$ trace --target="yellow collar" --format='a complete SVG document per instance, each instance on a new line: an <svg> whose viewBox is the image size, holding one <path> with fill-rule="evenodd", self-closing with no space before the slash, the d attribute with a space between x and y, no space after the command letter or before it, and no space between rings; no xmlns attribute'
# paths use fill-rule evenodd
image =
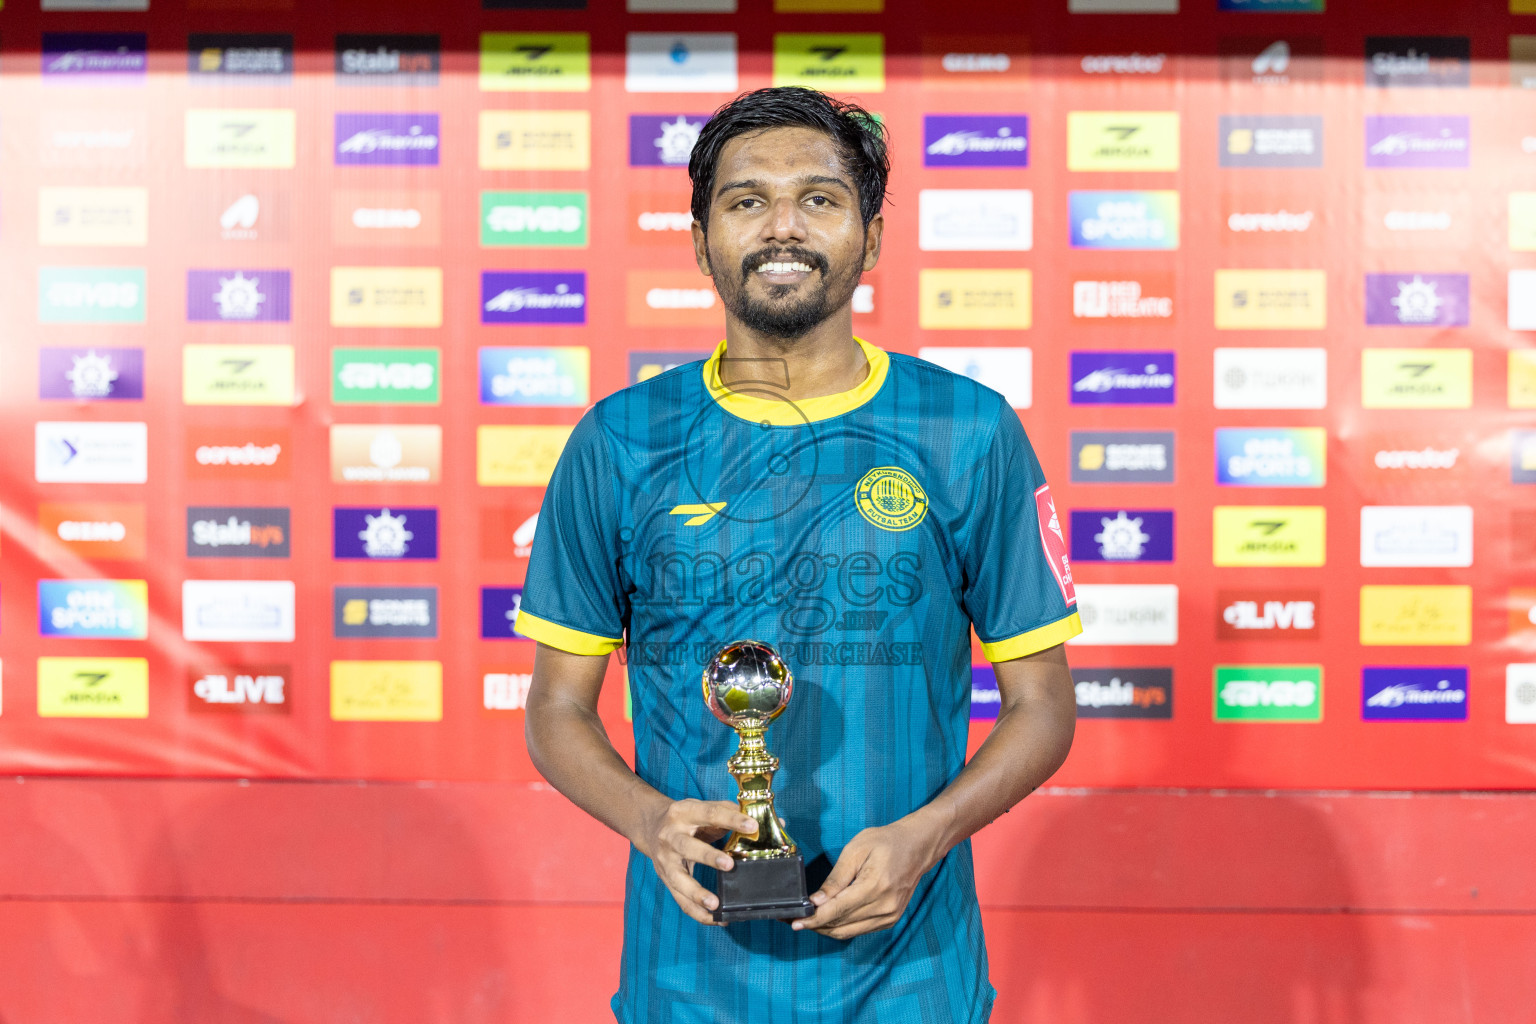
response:
<svg viewBox="0 0 1536 1024"><path fill-rule="evenodd" d="M767 383L748 383L743 391L734 391L721 384L718 367L727 347L723 339L703 367L702 374L704 387L724 410L741 419L776 426L791 426L828 419L851 411L870 401L883 386L889 367L889 357L885 351L855 337L869 364L869 372L863 381L850 390L793 403L781 394L782 385Z"/></svg>

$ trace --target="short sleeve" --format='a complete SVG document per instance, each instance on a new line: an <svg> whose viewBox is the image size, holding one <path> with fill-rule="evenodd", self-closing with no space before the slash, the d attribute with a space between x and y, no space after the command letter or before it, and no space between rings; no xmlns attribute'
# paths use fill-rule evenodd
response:
<svg viewBox="0 0 1536 1024"><path fill-rule="evenodd" d="M620 572L620 525L615 492L618 473L606 438L593 410L588 410L568 439L547 488L537 520L526 580L514 628L516 633L572 654L604 655L622 645L628 609Z"/></svg>
<svg viewBox="0 0 1536 1024"><path fill-rule="evenodd" d="M1064 537L1054 503L1040 466L1016 413L1004 404L990 446L980 462L966 546L963 603L990 662L1020 658L1057 645L1082 632Z"/></svg>

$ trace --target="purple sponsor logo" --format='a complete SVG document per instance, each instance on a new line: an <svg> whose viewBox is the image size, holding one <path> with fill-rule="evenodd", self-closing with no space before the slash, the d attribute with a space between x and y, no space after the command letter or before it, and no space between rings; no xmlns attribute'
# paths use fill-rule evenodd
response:
<svg viewBox="0 0 1536 1024"><path fill-rule="evenodd" d="M142 81L147 71L147 35L143 33L91 33L45 32L42 36L41 70L44 80L72 77Z"/></svg>
<svg viewBox="0 0 1536 1024"><path fill-rule="evenodd" d="M1469 275L1433 273L1366 274L1365 294L1366 324L1382 326L1466 326L1469 321Z"/></svg>
<svg viewBox="0 0 1536 1024"><path fill-rule="evenodd" d="M187 290L187 320L197 322L288 322L290 318L290 272L286 270L189 270Z"/></svg>
<svg viewBox="0 0 1536 1024"><path fill-rule="evenodd" d="M1362 667L1362 716L1363 720L1392 721L1466 721L1468 709L1468 669L1464 667L1368 667Z"/></svg>
<svg viewBox="0 0 1536 1024"><path fill-rule="evenodd" d="M629 166L658 166L686 168L694 145L704 124L709 118L708 114L636 115L629 117Z"/></svg>
<svg viewBox="0 0 1536 1024"><path fill-rule="evenodd" d="M990 666L974 666L970 667L972 681L970 715L970 720L995 720L998 716L1000 708L1000 694L995 675L995 669Z"/></svg>
<svg viewBox="0 0 1536 1024"><path fill-rule="evenodd" d="M1167 510L1086 509L1072 511L1070 515L1071 560L1075 562L1172 562L1174 557L1174 512Z"/></svg>
<svg viewBox="0 0 1536 1024"><path fill-rule="evenodd" d="M1173 405L1176 397L1175 354L1171 351L1082 351L1071 353L1071 404Z"/></svg>
<svg viewBox="0 0 1536 1024"><path fill-rule="evenodd" d="M439 164L439 118L436 114L344 113L335 114L335 164L340 165L392 165L435 166Z"/></svg>
<svg viewBox="0 0 1536 1024"><path fill-rule="evenodd" d="M523 590L522 586L507 587L481 587L481 622L480 635L482 639L511 639L524 640L529 638L514 631L513 626L519 610Z"/></svg>
<svg viewBox="0 0 1536 1024"><path fill-rule="evenodd" d="M1028 117L1024 115L926 115L924 119L924 167L1028 167Z"/></svg>
<svg viewBox="0 0 1536 1024"><path fill-rule="evenodd" d="M335 507L333 511L333 554L335 559L355 559L385 561L414 560L436 560L438 556L438 509L430 507Z"/></svg>
<svg viewBox="0 0 1536 1024"><path fill-rule="evenodd" d="M550 272L487 271L482 273L481 304L481 322L488 324L584 324L586 320L586 274L578 271Z"/></svg>
<svg viewBox="0 0 1536 1024"><path fill-rule="evenodd" d="M1470 140L1470 118L1464 115L1441 116L1367 115L1366 120L1366 166L1372 168L1465 168L1469 166Z"/></svg>
<svg viewBox="0 0 1536 1024"><path fill-rule="evenodd" d="M40 354L39 397L45 399L86 400L143 400L144 351L140 348L92 347L87 348L42 348Z"/></svg>

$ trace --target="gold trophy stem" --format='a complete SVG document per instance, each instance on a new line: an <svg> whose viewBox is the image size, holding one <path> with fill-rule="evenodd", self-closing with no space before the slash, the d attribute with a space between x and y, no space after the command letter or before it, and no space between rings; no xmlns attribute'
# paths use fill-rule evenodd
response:
<svg viewBox="0 0 1536 1024"><path fill-rule="evenodd" d="M739 749L728 762L728 771L736 779L739 788L738 803L741 812L758 823L757 832L751 836L732 831L724 846L724 851L739 860L756 860L791 856L798 850L774 810L774 798L771 788L772 778L779 766L779 760L766 749L764 738L765 722L747 722L738 727Z"/></svg>

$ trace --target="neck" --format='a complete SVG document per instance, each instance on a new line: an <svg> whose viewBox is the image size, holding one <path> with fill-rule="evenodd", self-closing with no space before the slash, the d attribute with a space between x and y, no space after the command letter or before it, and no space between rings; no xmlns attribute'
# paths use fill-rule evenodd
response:
<svg viewBox="0 0 1536 1024"><path fill-rule="evenodd" d="M786 339L765 335L749 328L728 313L726 329L726 351L720 365L720 380L725 387L734 389L737 382L761 387L766 384L793 402L840 393L858 386L868 375L870 367L852 332L851 306L845 306L801 337Z"/></svg>

